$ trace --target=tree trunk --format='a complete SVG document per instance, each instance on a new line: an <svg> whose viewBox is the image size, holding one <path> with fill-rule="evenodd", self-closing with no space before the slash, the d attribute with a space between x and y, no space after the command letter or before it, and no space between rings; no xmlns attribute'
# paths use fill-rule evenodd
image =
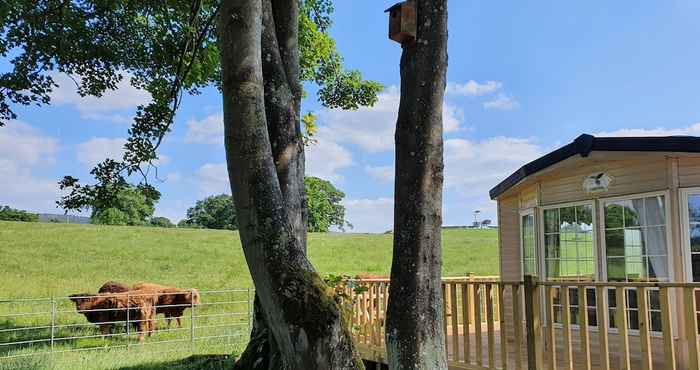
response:
<svg viewBox="0 0 700 370"><path fill-rule="evenodd" d="M219 33L223 83L225 140L229 175L239 220L241 241L257 294L255 337L262 337L258 346L245 353L242 359L250 359L260 352L269 354L267 368L305 369L362 369L362 364L354 348L349 330L343 323L340 310L333 297L306 257L304 244L306 239L303 185L303 149L301 145L298 119L298 53L296 27L298 7L272 0L239 0L223 2L220 12ZM273 365L275 351L279 351L282 366ZM275 40L283 40L282 46ZM268 330L266 347L265 334Z"/></svg>
<svg viewBox="0 0 700 370"><path fill-rule="evenodd" d="M288 218L304 252L306 251L306 228L307 224L306 199L304 188L305 160L300 121L300 110L301 96L299 84L299 68L298 27L294 23L298 14L298 1L287 2L282 10L278 1L274 4L269 0L264 0L263 5L262 60L267 124L276 170L282 193L287 205ZM253 325L248 345L236 364L234 369L281 369L282 365L279 349L268 327L257 293L254 302Z"/></svg>
<svg viewBox="0 0 700 370"><path fill-rule="evenodd" d="M442 311L443 303L441 284L441 244L443 165L442 109L447 67L447 0L417 0L417 38L415 44L405 46L401 60L401 97L395 137L396 157L394 243L387 321L386 341L390 369L447 369Z"/></svg>

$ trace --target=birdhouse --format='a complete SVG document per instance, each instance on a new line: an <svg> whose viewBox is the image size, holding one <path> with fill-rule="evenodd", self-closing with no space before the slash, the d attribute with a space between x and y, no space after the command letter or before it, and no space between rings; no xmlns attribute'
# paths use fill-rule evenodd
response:
<svg viewBox="0 0 700 370"><path fill-rule="evenodd" d="M417 20L415 2L411 0L398 3L384 11L389 13L389 38L405 46L415 41L416 35L416 26Z"/></svg>

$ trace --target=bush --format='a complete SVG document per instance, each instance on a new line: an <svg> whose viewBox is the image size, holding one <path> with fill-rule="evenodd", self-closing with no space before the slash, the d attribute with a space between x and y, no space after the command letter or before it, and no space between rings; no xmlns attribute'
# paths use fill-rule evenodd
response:
<svg viewBox="0 0 700 370"><path fill-rule="evenodd" d="M109 225L113 225L122 226L130 224L130 217L124 212L116 208L108 208L106 209L97 211L92 215L91 219L91 223L96 224Z"/></svg>
<svg viewBox="0 0 700 370"><path fill-rule="evenodd" d="M152 217L150 220L150 225L155 227L170 228L175 226L168 218L164 217Z"/></svg>
<svg viewBox="0 0 700 370"><path fill-rule="evenodd" d="M7 206L0 206L0 220L5 221L11 221L34 222L38 222L40 217L36 214L21 210L14 209Z"/></svg>

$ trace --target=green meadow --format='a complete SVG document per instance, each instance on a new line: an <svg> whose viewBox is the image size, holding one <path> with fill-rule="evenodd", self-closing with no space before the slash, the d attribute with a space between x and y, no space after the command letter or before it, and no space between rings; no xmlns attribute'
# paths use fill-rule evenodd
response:
<svg viewBox="0 0 700 370"><path fill-rule="evenodd" d="M95 292L102 283L108 280L117 280L132 284L141 281L157 282L184 288L197 288L202 291L253 288L237 233L230 231L158 228L0 222L0 339L0 343L47 338L47 331L32 332L12 329L45 325L46 317L5 317L1 315L20 311L43 312L46 302L21 307L2 301L24 298L64 297L70 294ZM198 341L193 347L188 340L189 310L185 314L182 331L159 331L142 345L121 336L100 338L96 328L90 325L60 328L54 336L66 338L85 336L95 337L66 340L56 344L55 352L81 347L87 351L62 353L49 356L34 356L1 360L3 356L29 354L48 350L45 342L14 348L0 345L0 370L9 369L152 369L173 368L177 369L226 368L234 358L220 356L235 353L244 347L247 334L246 318L238 318L232 321L207 322L205 326L215 327L220 324L239 324L234 328L218 328L197 335L226 335L222 338ZM327 233L309 235L308 253L319 274L343 274L353 276L360 273L388 275L391 267L392 234ZM460 276L472 272L481 275L498 275L497 230L448 229L443 231L443 276ZM68 325L87 324L82 315L75 313L71 302L64 299L58 301L57 323ZM203 295L202 301L245 300L247 292ZM198 314L210 312L216 314L218 306L197 308ZM228 309L246 312L245 303ZM123 346L116 349L86 350L108 346ZM171 339L172 343L154 343Z"/></svg>

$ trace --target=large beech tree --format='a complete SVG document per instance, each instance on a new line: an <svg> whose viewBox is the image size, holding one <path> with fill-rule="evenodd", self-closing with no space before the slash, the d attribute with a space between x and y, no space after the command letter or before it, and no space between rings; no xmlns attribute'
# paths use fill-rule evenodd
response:
<svg viewBox="0 0 700 370"><path fill-rule="evenodd" d="M0 4L1 31L0 52L4 58L10 56L13 69L0 75L0 126L17 117L16 105L49 104L58 71L72 76L79 94L100 96L129 74L133 85L149 92L153 100L138 107L122 160L106 160L92 171L97 183L85 186L69 175L59 183L70 192L68 200L80 199L84 195L109 198L112 189L137 175L146 181L158 150L172 124L184 92L196 95L201 88L212 85L220 88L223 98L226 154L243 247L256 288L255 321L250 343L236 367L243 369L353 369L362 367L351 340L349 329L342 324L339 307L306 257L306 215L304 185L304 140L300 119L301 81L311 81L319 86L318 98L326 107L351 109L375 103L379 85L362 79L358 72L343 70L341 60L327 31L330 24L331 0L138 0L7 0Z"/></svg>
<svg viewBox="0 0 700 370"><path fill-rule="evenodd" d="M443 318L442 314L441 271L442 264L441 243L443 167L443 141L442 110L447 68L447 0L416 0L417 30L415 43L404 45L401 61L401 97L395 137L396 156L394 230L394 247L388 308L386 338L390 369L446 369L445 337L442 328Z"/></svg>

